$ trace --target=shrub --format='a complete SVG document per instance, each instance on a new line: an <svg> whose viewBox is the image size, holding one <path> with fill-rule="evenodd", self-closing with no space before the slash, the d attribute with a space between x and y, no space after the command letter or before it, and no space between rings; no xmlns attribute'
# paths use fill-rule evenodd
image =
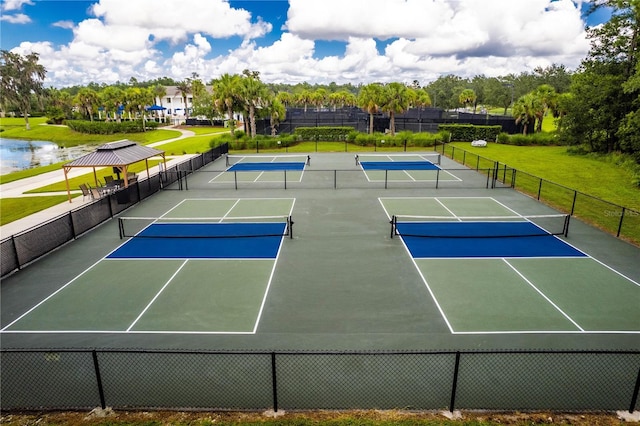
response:
<svg viewBox="0 0 640 426"><path fill-rule="evenodd" d="M66 123L69 128L80 133L91 134L102 134L100 135L123 133L135 133L144 131L142 120L117 122L111 121L107 122L99 121L73 120L67 120ZM148 129L154 129L158 127L158 123L151 121L145 121L145 127Z"/></svg>
<svg viewBox="0 0 640 426"><path fill-rule="evenodd" d="M468 124L442 124L438 126L439 131L448 131L451 135L451 140L458 141L463 141L484 140L491 141L495 140L498 135L502 130L501 125L485 126L479 126Z"/></svg>
<svg viewBox="0 0 640 426"><path fill-rule="evenodd" d="M302 140L311 141L315 140L330 141L343 141L348 139L349 133L353 131L353 127L299 127L295 129L294 134L298 136Z"/></svg>

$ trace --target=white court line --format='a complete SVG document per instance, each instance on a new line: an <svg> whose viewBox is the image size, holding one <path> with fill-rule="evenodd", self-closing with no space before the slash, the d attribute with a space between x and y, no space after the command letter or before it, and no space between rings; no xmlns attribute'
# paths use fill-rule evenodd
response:
<svg viewBox="0 0 640 426"><path fill-rule="evenodd" d="M138 316L126 330L128 333L131 329L151 306L160 295L165 289L174 279L181 270L187 264L188 260L185 260L176 271L156 294L142 311Z"/></svg>
<svg viewBox="0 0 640 426"><path fill-rule="evenodd" d="M505 263L529 285L537 292L550 304L567 319L576 327L582 332L586 331L556 304L539 289L519 271L510 263L505 259L503 259L504 263Z"/></svg>

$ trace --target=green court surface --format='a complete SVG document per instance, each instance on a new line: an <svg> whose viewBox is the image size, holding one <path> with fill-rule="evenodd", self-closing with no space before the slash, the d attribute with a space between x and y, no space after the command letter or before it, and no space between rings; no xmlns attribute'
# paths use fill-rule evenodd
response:
<svg viewBox="0 0 640 426"><path fill-rule="evenodd" d="M638 312L640 296L638 283L618 273L589 257L573 257L499 258L487 258L413 259L426 286L436 302L452 333L527 333L640 331ZM502 220L512 220L518 213L490 197L434 197L384 198L379 199L389 218L392 214L418 215L454 221L472 216L474 221L487 217ZM463 244L474 244L474 238L467 238Z"/></svg>
<svg viewBox="0 0 640 426"><path fill-rule="evenodd" d="M444 222L481 221L529 221L530 217L552 215L558 212L508 188L485 188L486 176L481 172L451 173L461 188L416 187L384 188L372 181L381 178L358 168L351 154L311 154L311 161L302 172L286 172L299 185L266 187L259 183L279 179L283 172L224 172L228 167L223 158L189 176L188 190L162 191L124 212L122 216L192 223L262 222L260 218L292 217L294 234L280 236L278 253L270 258L145 258L144 250L133 258L109 258L130 240L120 238L117 217L2 281L1 335L4 347L115 347L280 350L397 350L499 348L592 348L619 349L640 347L640 250L573 219L568 234L551 237L576 250L580 256L529 256L472 258L456 257L435 258L413 257L404 238L393 233L390 221L394 215L421 216ZM323 186L330 170L342 171L357 183ZM398 170L385 178L406 180L429 179L424 170L411 170L410 175ZM225 239L197 237L180 244L225 245ZM243 180L242 188L215 183ZM463 238L455 244L475 245L478 239ZM175 239L157 239L157 245L178 244ZM260 245L260 236L246 238L250 245ZM460 167L443 159L442 167Z"/></svg>

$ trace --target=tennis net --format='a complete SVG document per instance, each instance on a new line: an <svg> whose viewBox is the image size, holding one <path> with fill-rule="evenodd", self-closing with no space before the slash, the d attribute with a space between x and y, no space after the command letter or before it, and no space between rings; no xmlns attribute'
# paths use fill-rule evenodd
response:
<svg viewBox="0 0 640 426"><path fill-rule="evenodd" d="M356 165L360 165L360 163L375 162L400 162L404 163L417 162L427 162L439 165L441 162L441 153L435 153L413 154L356 154L355 159Z"/></svg>
<svg viewBox="0 0 640 426"><path fill-rule="evenodd" d="M255 217L126 217L118 217L120 238L231 238L276 237L286 236L293 239L293 221L291 216L257 216Z"/></svg>
<svg viewBox="0 0 640 426"><path fill-rule="evenodd" d="M557 235L568 236L570 214L551 214L549 215L511 216L456 217L443 216L394 215L391 219L391 239L396 235L404 237L449 238L486 238L531 237Z"/></svg>
<svg viewBox="0 0 640 426"><path fill-rule="evenodd" d="M226 155L226 166L230 166L239 163L273 163L284 162L305 163L306 165L310 165L310 156L305 154L291 154L287 155Z"/></svg>

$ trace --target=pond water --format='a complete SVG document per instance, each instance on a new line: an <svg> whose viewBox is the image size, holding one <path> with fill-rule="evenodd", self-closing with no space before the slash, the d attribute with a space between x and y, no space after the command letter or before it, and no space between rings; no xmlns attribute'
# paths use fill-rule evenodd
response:
<svg viewBox="0 0 640 426"><path fill-rule="evenodd" d="M96 147L79 146L68 148L59 148L55 143L47 141L31 141L0 138L0 174L5 174L16 171L26 169L53 164L59 162L73 160L81 156L93 151Z"/></svg>

